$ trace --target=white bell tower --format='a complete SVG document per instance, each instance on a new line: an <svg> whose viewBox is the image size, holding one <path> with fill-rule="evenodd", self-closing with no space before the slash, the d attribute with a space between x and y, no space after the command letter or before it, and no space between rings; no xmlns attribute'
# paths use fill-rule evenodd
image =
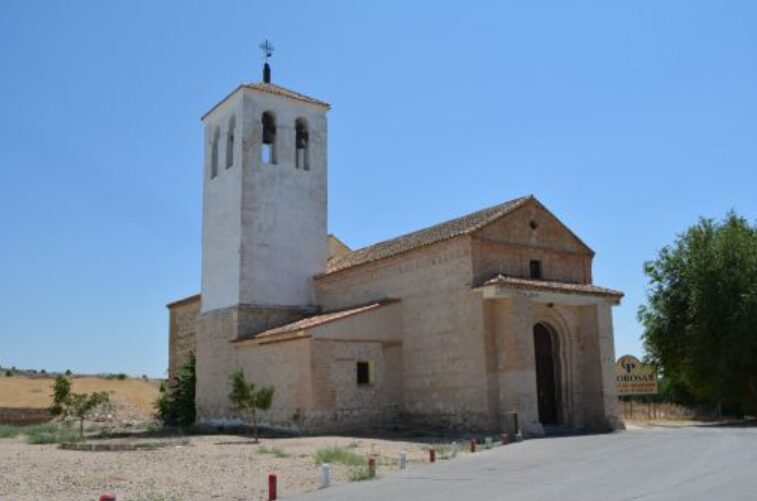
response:
<svg viewBox="0 0 757 501"><path fill-rule="evenodd" d="M241 85L203 116L205 135L202 252L202 313L246 305L256 309L301 309L311 307L314 301L312 276L324 272L327 254L327 118L328 104L270 83L270 68L266 61L263 82ZM266 44L266 56L270 58L270 49Z"/></svg>

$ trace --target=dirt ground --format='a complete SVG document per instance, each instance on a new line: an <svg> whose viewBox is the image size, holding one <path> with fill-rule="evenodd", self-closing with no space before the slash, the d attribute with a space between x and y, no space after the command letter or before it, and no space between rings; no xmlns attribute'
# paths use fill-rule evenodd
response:
<svg viewBox="0 0 757 501"><path fill-rule="evenodd" d="M95 501L105 492L116 493L118 501L154 501L267 500L268 473L277 473L279 497L285 497L319 488L321 469L313 457L317 450L326 447L342 447L365 458L376 457L378 477L398 471L400 451L407 451L408 469L428 461L427 443L331 436L315 437L262 439L259 445L253 444L248 438L234 435L205 435L189 437L189 444L148 451L94 452L64 450L55 445L33 445L26 443L23 437L0 439L0 498L4 501L36 501L40 499L54 499L58 501ZM331 464L331 485L350 481L351 467L339 464ZM280 449L280 458L271 453L271 449Z"/></svg>

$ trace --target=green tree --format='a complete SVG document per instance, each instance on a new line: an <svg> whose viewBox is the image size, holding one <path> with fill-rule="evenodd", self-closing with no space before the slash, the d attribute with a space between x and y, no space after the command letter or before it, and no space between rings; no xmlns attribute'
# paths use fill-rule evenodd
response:
<svg viewBox="0 0 757 501"><path fill-rule="evenodd" d="M70 380L64 376L58 375L53 384L53 404L49 410L54 416L73 417L79 420L80 428L80 438L84 438L84 421L91 413L95 409L109 401L109 396L107 392L95 392L91 394L80 393L72 393Z"/></svg>
<svg viewBox="0 0 757 501"><path fill-rule="evenodd" d="M167 426L191 426L196 420L195 394L196 388L196 359L194 354L190 354L188 359L171 385L161 384L160 389L160 394L154 405L156 409L158 418Z"/></svg>
<svg viewBox="0 0 757 501"><path fill-rule="evenodd" d="M751 226L745 219L731 212L721 221L702 219L677 238L673 245L662 249L656 260L644 264L650 286L647 301L639 310L639 318L644 327L643 340L650 359L659 366L672 391L680 395L690 394L699 402L736 405L745 410L757 410L757 226Z"/></svg>
<svg viewBox="0 0 757 501"><path fill-rule="evenodd" d="M253 432L254 442L258 443L257 410L266 410L271 407L275 390L273 387L264 387L256 388L255 383L248 383L242 370L240 369L231 374L229 381L231 389L228 397L235 409L241 412L250 410L253 423Z"/></svg>

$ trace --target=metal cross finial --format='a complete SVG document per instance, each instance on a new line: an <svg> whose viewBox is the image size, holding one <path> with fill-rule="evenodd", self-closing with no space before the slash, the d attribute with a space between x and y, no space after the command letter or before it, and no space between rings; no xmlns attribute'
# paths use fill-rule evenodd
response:
<svg viewBox="0 0 757 501"><path fill-rule="evenodd" d="M272 57L273 52L275 49L273 45L266 39L264 42L259 45L260 49L262 50L264 54L265 62L267 63L270 57Z"/></svg>

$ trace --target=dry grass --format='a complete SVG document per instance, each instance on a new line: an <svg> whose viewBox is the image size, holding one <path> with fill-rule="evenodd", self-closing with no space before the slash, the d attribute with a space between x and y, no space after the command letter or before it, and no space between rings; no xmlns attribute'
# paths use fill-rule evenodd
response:
<svg viewBox="0 0 757 501"><path fill-rule="evenodd" d="M90 393L98 391L105 391L111 393L111 399L118 403L126 404L135 407L148 414L153 412L152 405L158 395L158 387L156 383L139 379L127 379L123 380L94 377L84 377L80 378L72 378L72 391L80 393ZM50 406L52 402L51 398L53 378L31 378L23 376L16 376L10 377L0 376L0 407L12 407L45 408Z"/></svg>

